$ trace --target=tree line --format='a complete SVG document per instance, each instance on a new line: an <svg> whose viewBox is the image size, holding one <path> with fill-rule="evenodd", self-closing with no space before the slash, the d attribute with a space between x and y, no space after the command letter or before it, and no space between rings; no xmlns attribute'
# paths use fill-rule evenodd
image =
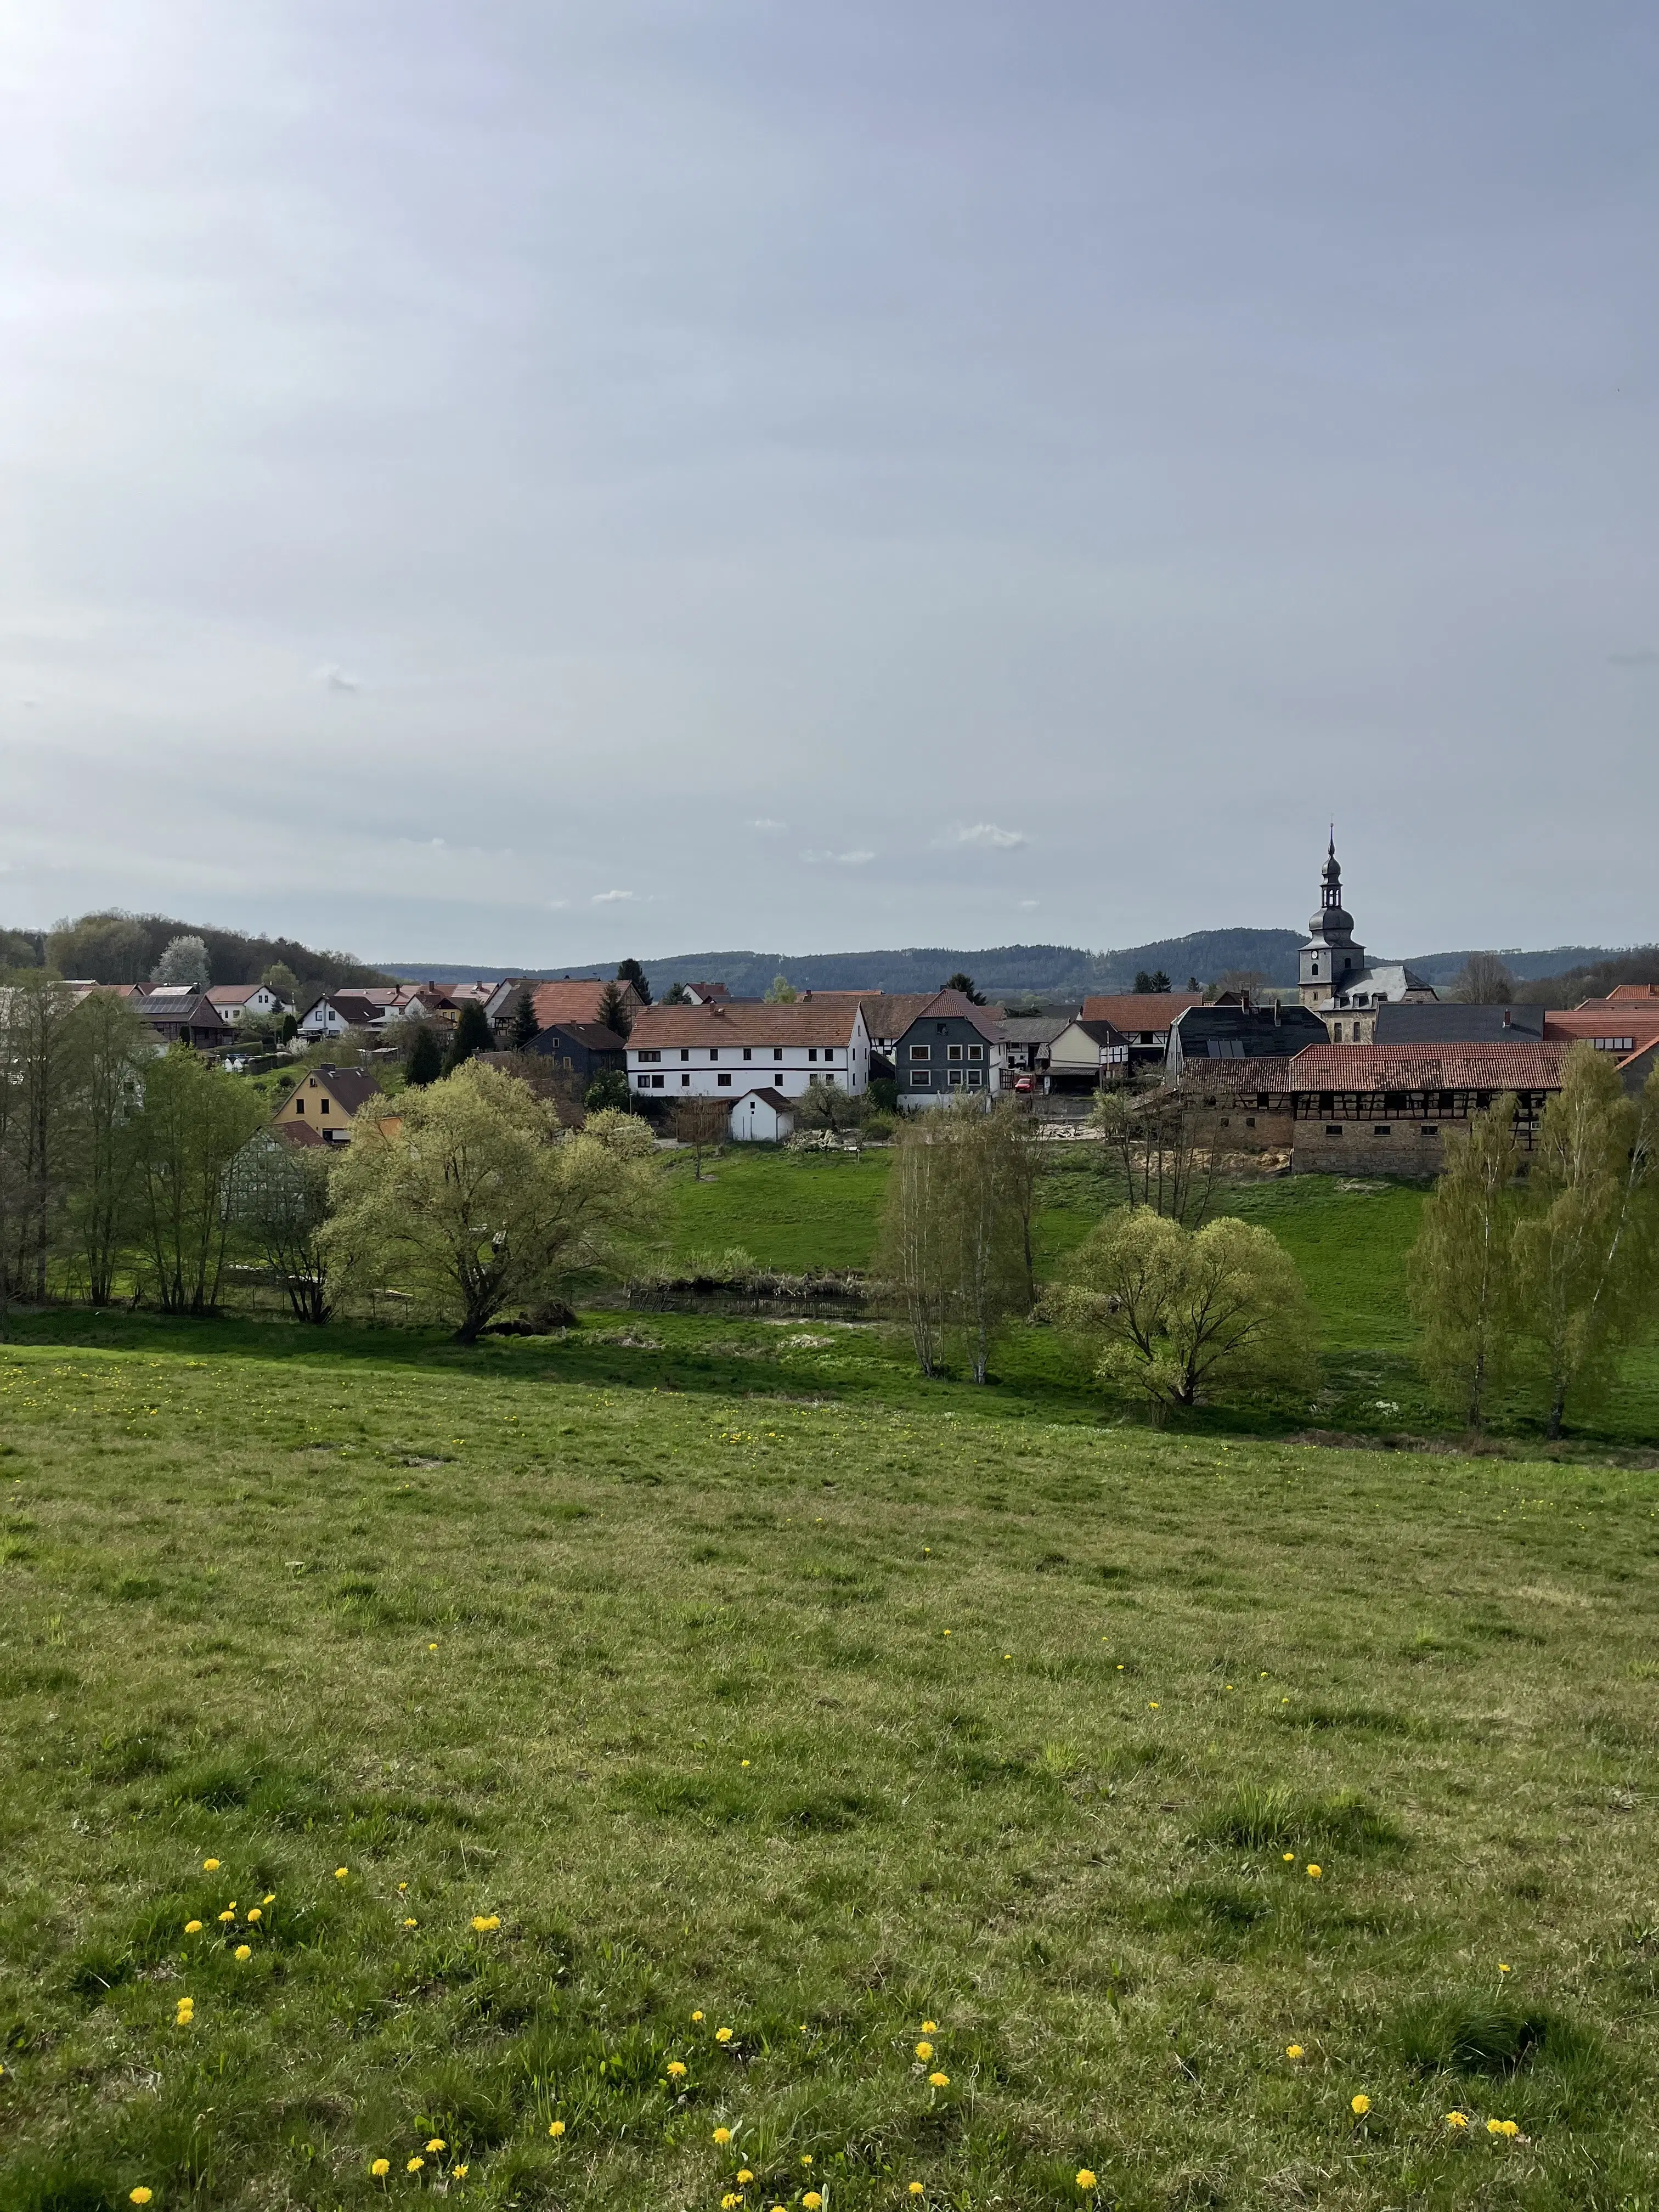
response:
<svg viewBox="0 0 1659 2212"><path fill-rule="evenodd" d="M365 1111L350 1146L295 1148L270 1127L265 1102L248 1082L180 1046L163 1053L125 1000L100 993L79 1000L43 973L0 989L0 1327L10 1304L66 1291L100 1305L128 1294L174 1314L208 1314L219 1304L228 1266L254 1264L281 1285L297 1318L325 1322L345 1295L394 1287L470 1341L508 1305L546 1295L569 1272L620 1264L656 1220L658 1169L650 1131L629 1114L598 1113L574 1132L526 1084L474 1059L463 1060L444 1082L410 1087L377 1119Z"/></svg>

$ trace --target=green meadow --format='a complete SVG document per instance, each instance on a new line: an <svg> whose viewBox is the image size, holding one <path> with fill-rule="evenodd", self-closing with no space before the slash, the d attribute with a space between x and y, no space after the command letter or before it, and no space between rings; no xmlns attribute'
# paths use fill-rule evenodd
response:
<svg viewBox="0 0 1659 2212"><path fill-rule="evenodd" d="M1659 2203L1659 1883L1654 1875L1659 1540L1653 1362L1638 1358L1602 1427L1546 1461L1518 1415L1496 1454L1364 1447L1431 1435L1401 1290L1419 1194L1316 1182L1245 1185L1229 1202L1285 1239L1320 1311L1326 1370L1318 1399L1150 1430L1105 1402L1051 1330L1014 1331L987 1388L918 1381L885 1326L594 1307L566 1336L455 1348L432 1332L56 1312L22 1316L0 1354L0 2204L9 2212L191 2208L459 2203L568 2208L1106 2207L1488 2206L1635 2212ZM859 1266L870 1250L884 1167L761 1154L672 1172L673 1246L682 1257L737 1245L777 1267ZM1109 1196L1083 1161L1055 1174L1041 1223L1048 1267L1081 1238Z"/></svg>

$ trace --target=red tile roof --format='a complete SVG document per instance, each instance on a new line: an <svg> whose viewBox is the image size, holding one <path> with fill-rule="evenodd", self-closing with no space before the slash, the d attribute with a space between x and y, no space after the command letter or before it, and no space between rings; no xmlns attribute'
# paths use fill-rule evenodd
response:
<svg viewBox="0 0 1659 2212"><path fill-rule="evenodd" d="M1569 1042L1615 1036L1630 1036L1637 1045L1659 1038L1659 1002L1645 1006L1637 1000L1620 1004L1610 1001L1565 1012L1549 1012L1546 1016L1544 1033L1546 1041Z"/></svg>
<svg viewBox="0 0 1659 2212"><path fill-rule="evenodd" d="M1432 1089L1491 1091L1559 1089L1569 1044L1529 1042L1509 1042L1311 1045L1296 1054L1290 1066L1291 1086L1300 1091Z"/></svg>
<svg viewBox="0 0 1659 2212"><path fill-rule="evenodd" d="M969 1018L988 1041L1000 1042L1000 1027L1004 1010L1000 1005L976 1006L960 991L943 990L933 993L860 994L870 1036L896 1041L923 1015Z"/></svg>
<svg viewBox="0 0 1659 2212"><path fill-rule="evenodd" d="M538 1026L544 1029L556 1024L599 1022L601 1000L611 984L608 979L570 979L540 982L532 989L532 1004ZM625 1005L638 1003L631 982L617 984Z"/></svg>
<svg viewBox="0 0 1659 2212"><path fill-rule="evenodd" d="M1085 1021L1106 1021L1122 1034L1168 1029L1186 1008L1203 1004L1202 994L1173 991L1163 994L1094 994L1085 999L1081 1017Z"/></svg>
<svg viewBox="0 0 1659 2212"><path fill-rule="evenodd" d="M636 1016L628 1041L630 1048L673 1048L752 1045L817 1047L848 1045L860 1013L858 1000L817 999L772 1005L763 1001L718 1001L704 1006L654 1005L642 1009Z"/></svg>

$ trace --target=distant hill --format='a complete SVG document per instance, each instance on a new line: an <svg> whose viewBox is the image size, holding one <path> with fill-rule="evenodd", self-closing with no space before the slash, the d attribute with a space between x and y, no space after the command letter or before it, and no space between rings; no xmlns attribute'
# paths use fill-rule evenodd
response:
<svg viewBox="0 0 1659 2212"><path fill-rule="evenodd" d="M58 926L51 932L0 930L0 966L21 967L49 965L63 976L115 983L146 981L168 943L181 934L200 936L207 947L212 983L256 983L266 968L281 962L291 969L304 991L313 994L347 985L391 981L392 977L346 953L316 949L292 939L248 935L215 926L108 908Z"/></svg>
<svg viewBox="0 0 1659 2212"><path fill-rule="evenodd" d="M1030 996L1064 1000L1130 989L1138 970L1164 971L1178 990L1194 977L1201 987L1231 971L1256 971L1279 987L1295 984L1302 933L1292 929L1209 930L1103 953L1056 945L1019 945L974 951L941 947L799 955L739 950L659 957L642 961L656 998L676 981L722 981L736 997L759 997L780 972L799 988L915 991L937 988L952 971L964 969L988 996L997 999ZM598 978L613 975L613 961L566 968L492 968L438 963L383 963L387 972L404 979L456 982L525 972ZM1503 954L1518 981L1583 969L1616 957L1603 948L1563 946L1547 951ZM1471 956L1460 951L1410 957L1410 963L1439 988L1449 986Z"/></svg>

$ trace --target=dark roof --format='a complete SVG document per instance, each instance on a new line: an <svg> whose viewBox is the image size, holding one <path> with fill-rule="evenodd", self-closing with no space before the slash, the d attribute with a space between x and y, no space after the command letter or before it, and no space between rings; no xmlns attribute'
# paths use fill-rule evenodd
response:
<svg viewBox="0 0 1659 2212"><path fill-rule="evenodd" d="M963 992L945 989L921 1000L904 1027L897 1031L884 1026L881 1033L898 1040L923 1019L965 1019L990 1042L1000 1042L1002 1011L1000 1006L975 1006Z"/></svg>
<svg viewBox="0 0 1659 2212"><path fill-rule="evenodd" d="M223 1013L204 994L193 993L181 996L172 992L163 994L149 994L129 1002L141 1019L151 1024L161 1022L176 1023L193 1027L225 1029L228 1026Z"/></svg>
<svg viewBox="0 0 1659 2212"><path fill-rule="evenodd" d="M301 1090L307 1088L313 1077L349 1115L354 1116L368 1098L382 1095L374 1077L363 1070L338 1068L326 1064L304 1072L281 1103L284 1108Z"/></svg>
<svg viewBox="0 0 1659 2212"><path fill-rule="evenodd" d="M1520 1040L1542 1041L1546 1011L1540 1006L1482 1006L1449 1001L1386 1004L1376 1010L1374 1036L1376 1044L1504 1042Z"/></svg>
<svg viewBox="0 0 1659 2212"><path fill-rule="evenodd" d="M628 1042L618 1033L597 1022L561 1021L548 1024L532 1042L535 1048L544 1051L549 1048L541 1042L544 1038L572 1041L590 1052L625 1053Z"/></svg>
<svg viewBox="0 0 1659 2212"><path fill-rule="evenodd" d="M765 1085L745 1091L733 1102L734 1105L741 1104L745 1097L757 1097L763 1100L775 1110L793 1113L795 1103L772 1086Z"/></svg>
<svg viewBox="0 0 1659 2212"><path fill-rule="evenodd" d="M1073 1012L1005 1016L999 1026L1000 1035L1006 1042L1018 1043L1049 1043L1066 1030L1077 1017Z"/></svg>
<svg viewBox="0 0 1659 2212"><path fill-rule="evenodd" d="M1400 1044L1322 1044L1298 1053L1291 1074L1297 1091L1376 1091L1412 1088L1486 1091L1559 1089L1570 1046L1523 1039L1506 1043L1489 1042Z"/></svg>
<svg viewBox="0 0 1659 2212"><path fill-rule="evenodd" d="M1183 1060L1270 1058L1290 1055L1328 1040L1324 1024L1311 1010L1300 1006L1247 1007L1234 1004L1188 1006L1170 1026L1178 1032Z"/></svg>

